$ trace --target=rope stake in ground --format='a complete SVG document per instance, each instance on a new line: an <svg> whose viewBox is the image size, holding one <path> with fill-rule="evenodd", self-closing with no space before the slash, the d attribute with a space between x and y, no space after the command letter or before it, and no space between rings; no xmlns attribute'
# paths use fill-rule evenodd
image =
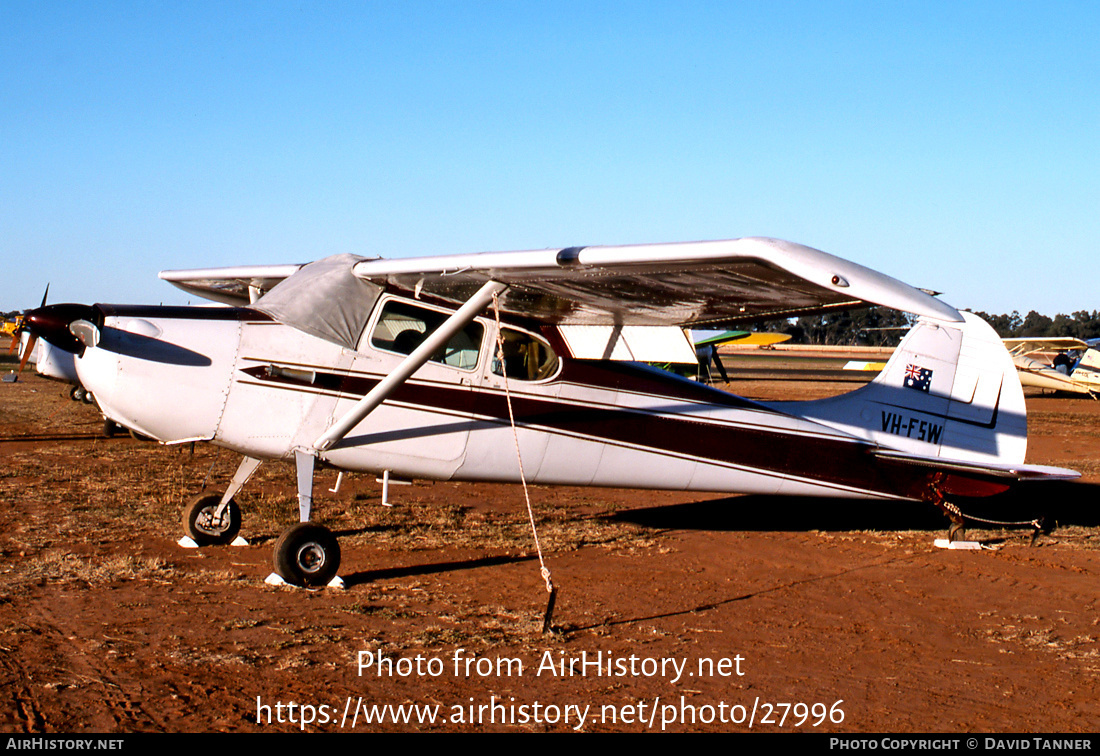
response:
<svg viewBox="0 0 1100 756"><path fill-rule="evenodd" d="M1024 527L1032 527L1031 545L1034 545L1044 525L1043 518L1020 521L1002 521L978 517L974 515L964 513L958 506L948 500L940 487L944 480L944 473L937 473L929 483L929 487L934 496L933 503L943 511L952 522L949 532L949 542L963 538L963 529L967 521L988 525L1019 528Z"/></svg>
<svg viewBox="0 0 1100 756"><path fill-rule="evenodd" d="M501 367L500 373L503 381L509 418L514 440L520 477L533 537L540 565L540 574L544 580L549 597L544 619L542 633L548 633L551 629L552 614L556 602L557 588L553 585L550 570L546 566L539 539L525 475L510 391L505 362L504 344L500 318L498 295L493 293L493 310L496 323L497 347L497 358Z"/></svg>

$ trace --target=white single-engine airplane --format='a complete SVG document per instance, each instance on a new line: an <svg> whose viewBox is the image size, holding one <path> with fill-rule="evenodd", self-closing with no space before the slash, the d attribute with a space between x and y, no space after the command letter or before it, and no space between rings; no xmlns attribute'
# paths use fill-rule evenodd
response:
<svg viewBox="0 0 1100 756"><path fill-rule="evenodd" d="M289 583L323 585L338 573L340 547L331 532L309 521L315 465L427 479L518 482L517 442L528 483L923 501L937 505L960 527L964 517L949 499L997 494L1021 479L1077 477L1071 470L1025 465L1026 421L1022 390L1010 356L987 323L889 277L806 246L763 237L728 241L491 253L389 260L340 255L308 264L163 272L160 278L231 307L52 305L26 315L31 328L52 344L75 353L79 377L109 419L167 444L205 440L245 455L225 493L198 497L184 516L188 533L201 544L228 543L241 527L234 496L264 459L295 460L300 523L283 532L275 547L275 568ZM682 331L859 306L872 303L921 315L880 376L851 394L825 400L768 404L744 399L637 363L675 361L693 349Z"/></svg>
<svg viewBox="0 0 1100 756"><path fill-rule="evenodd" d="M1004 342L1017 367L1022 385L1088 395L1097 398L1100 393L1100 340L1095 339L1086 341L1070 337L1029 337L1025 338L1005 338Z"/></svg>

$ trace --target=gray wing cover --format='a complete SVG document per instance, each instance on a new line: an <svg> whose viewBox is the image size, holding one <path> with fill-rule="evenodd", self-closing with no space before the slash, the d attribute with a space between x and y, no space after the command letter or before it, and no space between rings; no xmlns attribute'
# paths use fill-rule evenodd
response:
<svg viewBox="0 0 1100 756"><path fill-rule="evenodd" d="M305 266L284 280L255 302L251 307L270 316L278 322L355 351L360 336L375 305L383 290L380 286L356 277L353 273L353 265L365 259L348 253L328 257Z"/></svg>

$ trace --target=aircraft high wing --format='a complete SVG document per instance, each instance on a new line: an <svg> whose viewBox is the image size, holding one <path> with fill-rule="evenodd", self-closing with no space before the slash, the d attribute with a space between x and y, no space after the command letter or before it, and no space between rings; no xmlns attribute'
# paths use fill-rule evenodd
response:
<svg viewBox="0 0 1100 756"><path fill-rule="evenodd" d="M499 281L509 288L499 299L504 312L555 324L610 325L669 325L699 328L846 309L871 303L945 319L960 319L955 309L888 276L811 248L779 240L753 238L725 241L609 247L575 247L558 250L470 254L388 260L358 258L352 270L357 278L462 304L487 280ZM302 267L296 264L161 272L160 277L187 291L230 304L247 304Z"/></svg>
<svg viewBox="0 0 1100 756"><path fill-rule="evenodd" d="M1087 395L1097 398L1100 390L1100 340L1086 341L1070 337L1027 337L1003 339L1012 356L1023 385Z"/></svg>
<svg viewBox="0 0 1100 756"><path fill-rule="evenodd" d="M740 346L752 346L766 349L789 340L791 336L785 333L740 331L725 331L721 333L694 339L694 344L697 348L708 346L717 346L729 344Z"/></svg>
<svg viewBox="0 0 1100 756"><path fill-rule="evenodd" d="M197 497L187 511L187 531L198 543L228 543L241 525L234 498L263 460L294 460L298 475L299 523L283 533L275 547L276 570L293 584L321 585L337 574L340 547L330 532L311 521L314 466L444 480L520 481L519 453L526 482L930 502L960 526L964 518L953 499L998 494L1020 479L1076 477L1073 471L1026 465L1026 411L1017 374L1001 342L985 322L883 274L808 247L774 239L751 238L726 241L614 247L586 247L384 260L338 255L306 265L261 266L164 272L161 278L231 307L162 307L55 305L28 313L29 327L56 346L74 352L79 376L109 419L165 443L208 441L242 453L241 465L224 493ZM751 401L635 363L641 353L681 349L684 328L705 328L872 304L913 312L921 317L877 379L853 393L827 400L769 404Z"/></svg>

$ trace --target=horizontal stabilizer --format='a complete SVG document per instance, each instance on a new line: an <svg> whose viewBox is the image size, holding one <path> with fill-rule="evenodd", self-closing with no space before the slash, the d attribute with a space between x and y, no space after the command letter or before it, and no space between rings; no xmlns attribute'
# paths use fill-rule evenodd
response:
<svg viewBox="0 0 1100 756"><path fill-rule="evenodd" d="M871 452L879 458L900 460L912 464L921 465L940 470L946 470L1019 480L1070 480L1078 478L1082 475L1076 471L1064 468L1040 465L1021 465L986 463L980 464L924 457L893 450L880 448Z"/></svg>

